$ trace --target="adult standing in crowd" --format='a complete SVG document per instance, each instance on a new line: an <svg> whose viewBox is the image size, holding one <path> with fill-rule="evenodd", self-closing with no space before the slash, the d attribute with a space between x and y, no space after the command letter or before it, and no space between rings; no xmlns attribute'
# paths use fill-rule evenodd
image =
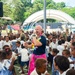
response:
<svg viewBox="0 0 75 75"><path fill-rule="evenodd" d="M33 51L33 54L31 55L31 57L30 57L30 62L29 62L29 71L28 71L28 75L30 75L31 72L34 70L35 67L35 62L37 58L43 58L46 59L45 48L46 48L46 39L45 36L43 36L43 30L42 27L40 25L38 25L35 27L35 34L36 34L36 36L33 36L33 38L32 38L32 44L31 45L28 45L27 43L25 43L25 47L31 48L34 47L34 51ZM37 36L37 37L36 37Z"/></svg>
<svg viewBox="0 0 75 75"><path fill-rule="evenodd" d="M23 30L20 29L18 32L20 36L20 41L22 38L24 42L26 38Z"/></svg>

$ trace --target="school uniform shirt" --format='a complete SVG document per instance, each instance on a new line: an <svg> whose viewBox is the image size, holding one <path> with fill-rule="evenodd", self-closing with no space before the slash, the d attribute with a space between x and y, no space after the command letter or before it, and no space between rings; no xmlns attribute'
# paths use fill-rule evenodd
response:
<svg viewBox="0 0 75 75"><path fill-rule="evenodd" d="M3 67L1 61L0 64L0 71L1 71Z"/></svg>
<svg viewBox="0 0 75 75"><path fill-rule="evenodd" d="M56 55L62 55L62 53L65 48L63 45L58 45L57 48L58 51L59 49L59 53Z"/></svg>
<svg viewBox="0 0 75 75"><path fill-rule="evenodd" d="M7 58L4 64L5 69L6 67L6 71L7 75L13 75L12 71L9 70L9 68L11 64L12 60L10 59L8 60ZM6 74L5 73L5 75L6 75Z"/></svg>
<svg viewBox="0 0 75 75"><path fill-rule="evenodd" d="M31 73L30 75L38 75L38 72L37 74L36 69L34 69ZM40 75L44 75L48 72L47 71L43 74Z"/></svg>
<svg viewBox="0 0 75 75"><path fill-rule="evenodd" d="M12 52L12 56L11 59L14 57L16 61L17 57L15 52Z"/></svg>
<svg viewBox="0 0 75 75"><path fill-rule="evenodd" d="M10 60L6 59L4 62L4 65L8 70L12 61L10 58Z"/></svg>
<svg viewBox="0 0 75 75"><path fill-rule="evenodd" d="M54 60L56 56L54 56L53 59L52 70L52 75L59 75L59 71L55 69L54 64Z"/></svg>
<svg viewBox="0 0 75 75"><path fill-rule="evenodd" d="M49 51L49 46L46 46L46 56L49 57L48 55Z"/></svg>
<svg viewBox="0 0 75 75"><path fill-rule="evenodd" d="M17 40L16 39L11 41L12 50L15 51L17 48L16 44Z"/></svg>
<svg viewBox="0 0 75 75"><path fill-rule="evenodd" d="M75 57L71 56L71 58L74 62L75 61Z"/></svg>
<svg viewBox="0 0 75 75"><path fill-rule="evenodd" d="M3 43L3 47L5 45L11 46L11 41L6 42L5 40Z"/></svg>
<svg viewBox="0 0 75 75"><path fill-rule="evenodd" d="M16 38L17 41L20 41L20 38Z"/></svg>
<svg viewBox="0 0 75 75"><path fill-rule="evenodd" d="M20 51L21 57L21 61L24 62L29 61L29 58L28 53L29 53L27 49L23 48L25 49L21 49Z"/></svg>
<svg viewBox="0 0 75 75"><path fill-rule="evenodd" d="M71 56L71 58L74 62L75 61L75 57ZM74 70L75 68L75 62L74 64Z"/></svg>
<svg viewBox="0 0 75 75"><path fill-rule="evenodd" d="M17 48L19 54L22 49L21 46L19 47L17 47ZM21 56L21 55L22 54L18 55Z"/></svg>
<svg viewBox="0 0 75 75"><path fill-rule="evenodd" d="M7 60L4 60L0 62L0 71L2 68L3 70L6 64Z"/></svg>
<svg viewBox="0 0 75 75"><path fill-rule="evenodd" d="M56 41L56 43L52 42L49 44L49 47L52 49L57 48L57 44L58 45Z"/></svg>
<svg viewBox="0 0 75 75"><path fill-rule="evenodd" d="M4 67L4 61L3 61L1 62L0 63L0 75L8 75L7 69Z"/></svg>
<svg viewBox="0 0 75 75"><path fill-rule="evenodd" d="M65 71L61 74L60 73L59 71L59 75L67 75L66 74L66 72L70 69L68 69Z"/></svg>
<svg viewBox="0 0 75 75"><path fill-rule="evenodd" d="M38 75L36 71L36 69L34 69L31 73L30 75Z"/></svg>
<svg viewBox="0 0 75 75"><path fill-rule="evenodd" d="M66 40L65 45L68 47L65 49L69 49L71 45L71 43L67 41Z"/></svg>
<svg viewBox="0 0 75 75"><path fill-rule="evenodd" d="M1 40L0 43L0 50L2 50L3 46L3 40Z"/></svg>
<svg viewBox="0 0 75 75"><path fill-rule="evenodd" d="M21 42L21 45L25 43L24 42L23 40L19 41Z"/></svg>
<svg viewBox="0 0 75 75"><path fill-rule="evenodd" d="M69 62L73 62L73 61L69 56L68 58ZM74 64L70 64L70 65L71 70L74 66Z"/></svg>

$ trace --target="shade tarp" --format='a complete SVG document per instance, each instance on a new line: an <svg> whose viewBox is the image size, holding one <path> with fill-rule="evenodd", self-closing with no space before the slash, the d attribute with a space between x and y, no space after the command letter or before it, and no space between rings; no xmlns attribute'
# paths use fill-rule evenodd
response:
<svg viewBox="0 0 75 75"><path fill-rule="evenodd" d="M11 27L15 30L20 30L20 26L18 25L12 25Z"/></svg>
<svg viewBox="0 0 75 75"><path fill-rule="evenodd" d="M8 25L7 28L9 29L20 30L20 26L18 25Z"/></svg>
<svg viewBox="0 0 75 75"><path fill-rule="evenodd" d="M9 17L2 17L2 19L9 20L13 20Z"/></svg>

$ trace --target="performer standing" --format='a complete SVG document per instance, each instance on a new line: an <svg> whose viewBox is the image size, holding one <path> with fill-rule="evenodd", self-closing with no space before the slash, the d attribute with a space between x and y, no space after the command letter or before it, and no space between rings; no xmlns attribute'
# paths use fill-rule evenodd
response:
<svg viewBox="0 0 75 75"><path fill-rule="evenodd" d="M43 34L43 30L41 26L39 25L38 24L35 28L35 32L37 36L37 37L34 36L32 40L32 44L30 45L29 46L26 42L25 45L25 47L32 48L34 45L34 49L33 53L30 58L29 67L28 75L30 75L30 73L34 70L35 66L35 62L37 58L42 58L46 59L45 49L46 47L46 39L44 35Z"/></svg>

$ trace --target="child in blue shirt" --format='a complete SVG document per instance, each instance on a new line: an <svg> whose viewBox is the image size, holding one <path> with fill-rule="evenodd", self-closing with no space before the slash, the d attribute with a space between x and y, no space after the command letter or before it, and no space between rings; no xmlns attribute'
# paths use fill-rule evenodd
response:
<svg viewBox="0 0 75 75"><path fill-rule="evenodd" d="M54 67L54 60L57 55L59 52L57 49L53 49L52 52L53 57L54 55L53 59L52 70L52 75L59 75L58 69L57 71Z"/></svg>
<svg viewBox="0 0 75 75"><path fill-rule="evenodd" d="M11 60L12 54L12 50L11 52L10 48L7 48L3 50L0 54L0 64L1 68L0 71L0 75L12 75L16 73L12 70L14 70L14 64L13 66L15 59L16 58L12 58Z"/></svg>

